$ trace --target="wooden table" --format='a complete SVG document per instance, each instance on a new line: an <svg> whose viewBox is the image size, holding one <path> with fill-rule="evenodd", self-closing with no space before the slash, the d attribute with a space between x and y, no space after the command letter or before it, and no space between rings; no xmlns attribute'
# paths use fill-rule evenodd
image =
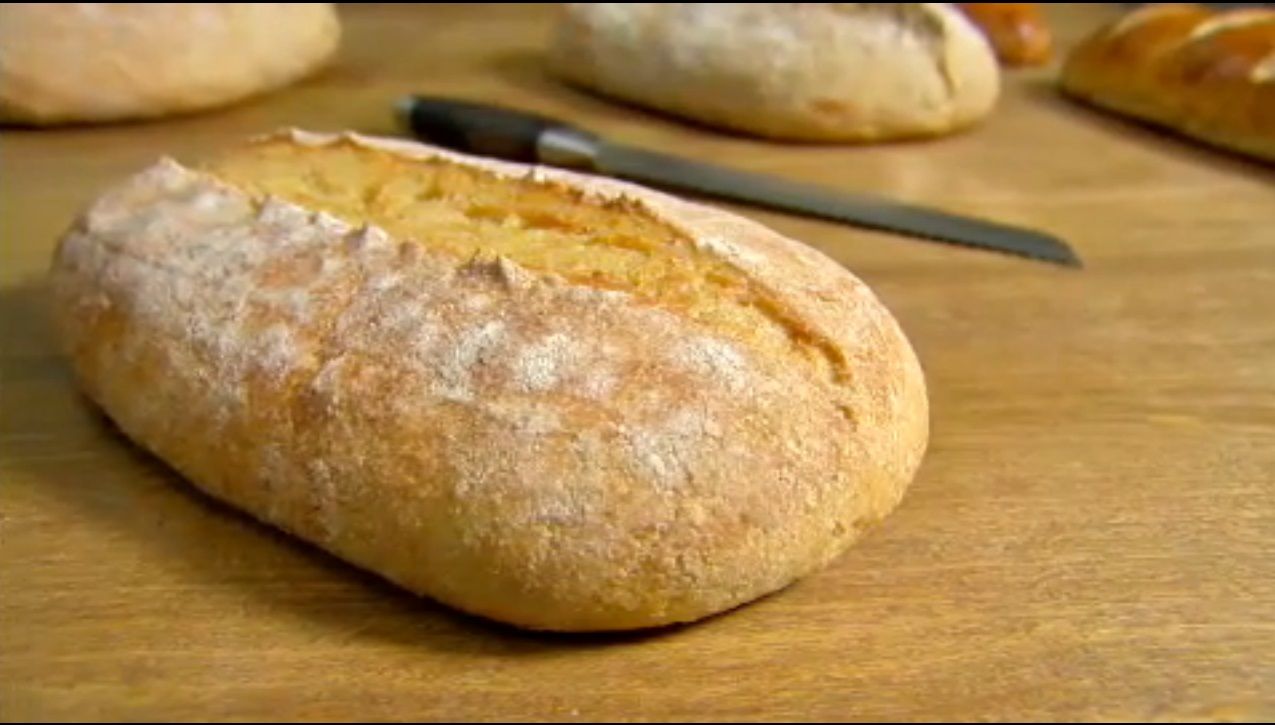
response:
<svg viewBox="0 0 1275 725"><path fill-rule="evenodd" d="M338 66L309 82L231 110L164 122L56 131L6 131L0 138L0 320L3 330L0 454L0 718L571 719L1253 719L1275 715L1275 172L1073 106L1050 87L1052 69L1012 73L994 118L972 133L928 143L866 148L790 147L715 134L585 96L547 78L537 63L549 17L541 7L345 7L346 43ZM77 396L45 322L42 276L57 235L97 188L164 153L184 158L280 125L392 133L389 102L412 90L495 99L569 117L631 141L850 189L863 188L1051 230L1071 241L1088 263L1081 271L742 209L834 256L873 285L904 323L927 367L933 402L933 442L925 464L902 508L833 567L776 596L696 626L640 637L536 637L466 618L390 587L207 500L121 439ZM1089 7L1055 11L1064 42L1114 11Z"/></svg>

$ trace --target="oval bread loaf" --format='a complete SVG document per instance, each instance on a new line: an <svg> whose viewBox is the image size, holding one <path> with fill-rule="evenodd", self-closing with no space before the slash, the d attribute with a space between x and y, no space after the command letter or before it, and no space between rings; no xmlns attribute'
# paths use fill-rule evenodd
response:
<svg viewBox="0 0 1275 725"><path fill-rule="evenodd" d="M414 143L290 132L252 141L195 170L166 159L106 192L63 238L51 272L59 327L80 384L124 432L210 494L407 588L462 610L527 628L559 630L633 629L697 620L772 592L827 564L896 506L920 462L929 432L922 368L895 320L864 284L825 256L744 219L624 183L467 157Z"/></svg>
<svg viewBox="0 0 1275 725"><path fill-rule="evenodd" d="M1256 8L1221 9L1191 4L1163 4L1135 8L1092 32L1067 54L1058 82L1062 93L1094 107L1156 126L1179 136L1275 164L1275 10Z"/></svg>
<svg viewBox="0 0 1275 725"><path fill-rule="evenodd" d="M601 94L731 130L782 140L827 142L872 141L945 134L973 125L991 112L999 92L999 70L994 53L980 31L962 13L945 4L684 3L566 4L550 44L549 67L565 80Z"/></svg>
<svg viewBox="0 0 1275 725"><path fill-rule="evenodd" d="M335 53L340 39L340 23L333 4L140 3L17 3L0 6L0 121L45 125L74 122L100 122L157 117L223 106L289 84L317 69Z"/></svg>

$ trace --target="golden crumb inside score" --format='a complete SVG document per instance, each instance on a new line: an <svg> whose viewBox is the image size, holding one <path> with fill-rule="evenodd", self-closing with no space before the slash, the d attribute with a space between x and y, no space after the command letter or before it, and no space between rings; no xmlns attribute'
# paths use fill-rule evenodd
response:
<svg viewBox="0 0 1275 725"><path fill-rule="evenodd" d="M256 196L269 195L329 214L355 225L370 224L461 261L478 256L503 256L533 271L554 273L576 283L628 292L645 301L686 314L733 339L771 354L797 352L826 380L838 366L829 346L792 323L774 300L737 269L698 249L678 230L629 205L584 203L577 193L530 180L515 181L440 161L414 160L347 142L309 148L277 139L248 145L209 164L205 171Z"/></svg>

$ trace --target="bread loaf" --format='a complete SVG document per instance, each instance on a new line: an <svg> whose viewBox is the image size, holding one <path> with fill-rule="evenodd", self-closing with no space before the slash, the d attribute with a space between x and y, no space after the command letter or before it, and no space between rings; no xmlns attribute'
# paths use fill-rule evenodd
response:
<svg viewBox="0 0 1275 725"><path fill-rule="evenodd" d="M176 4L17 3L0 5L0 121L40 125L150 118L222 106L286 85L314 71L334 54L341 34L333 4Z"/></svg>
<svg viewBox="0 0 1275 725"><path fill-rule="evenodd" d="M957 11L947 4L884 4L601 3L566 5L551 44L550 67L565 80L595 92L721 128L775 139L813 142L870 141L945 134L975 124L993 109L999 90L999 69L984 37Z"/></svg>
<svg viewBox="0 0 1275 725"><path fill-rule="evenodd" d="M1062 70L1061 87L1064 93L1098 107L1169 129L1179 134L1260 159L1275 161L1275 11L1260 9L1215 10L1198 5L1160 5L1139 8L1098 30L1071 51Z"/></svg>
<svg viewBox="0 0 1275 725"><path fill-rule="evenodd" d="M81 386L122 431L208 493L403 587L468 612L528 628L559 630L631 629L691 621L754 600L826 565L896 506L922 457L927 437L927 402L921 368L895 320L863 283L819 253L741 218L620 182L470 158L407 142L292 132L254 141L195 170L166 159L104 193L62 239L51 272L57 324Z"/></svg>
<svg viewBox="0 0 1275 725"><path fill-rule="evenodd" d="M1041 65L1047 63L1053 56L1053 39L1049 23L1042 13L1040 4L992 3L963 3L958 5L962 11L984 34L992 45L998 58L1004 65L1013 66Z"/></svg>

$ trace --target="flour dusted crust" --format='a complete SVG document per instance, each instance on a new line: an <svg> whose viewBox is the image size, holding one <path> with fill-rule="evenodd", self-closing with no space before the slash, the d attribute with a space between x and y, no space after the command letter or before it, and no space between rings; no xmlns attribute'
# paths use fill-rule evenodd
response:
<svg viewBox="0 0 1275 725"><path fill-rule="evenodd" d="M339 44L340 24L333 4L144 3L16 3L0 6L0 121L41 125L151 118L221 106L295 82L328 61Z"/></svg>
<svg viewBox="0 0 1275 725"><path fill-rule="evenodd" d="M821 254L742 218L620 182L470 158L413 143L292 132L297 144L353 143L559 187L589 200L632 205L672 223L773 293L796 331L825 342L839 374L825 377L789 358L765 356L670 309L523 268L505 258L457 260L418 244L273 199L257 199L167 159L105 193L62 240L52 272L58 323L81 385L124 431L209 493L411 590L469 612L528 628L563 630L631 629L697 620L772 592L827 564L898 503L924 452L928 421L924 381L912 349L890 314L860 281Z"/></svg>
<svg viewBox="0 0 1275 725"><path fill-rule="evenodd" d="M804 141L872 141L950 133L972 125L991 112L999 93L999 67L987 41L965 16L947 4L911 3L869 4L807 3L568 3L550 41L549 65L563 79L599 93L728 129L776 139Z"/></svg>

